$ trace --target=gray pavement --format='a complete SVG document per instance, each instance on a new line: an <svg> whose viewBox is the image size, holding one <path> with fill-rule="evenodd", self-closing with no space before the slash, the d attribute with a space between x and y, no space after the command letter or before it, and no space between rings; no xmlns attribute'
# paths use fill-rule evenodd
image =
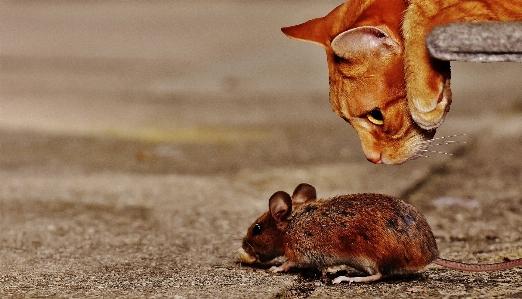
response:
<svg viewBox="0 0 522 299"><path fill-rule="evenodd" d="M467 133L466 143L441 148L454 156L436 154L398 166L374 165L365 161L355 132L331 112L328 102L327 70L323 50L314 45L288 40L278 29L328 13L340 1L124 1L80 1L2 1L0 12L0 180L0 297L105 297L236 298L455 297L520 297L522 293L522 269L488 273L464 273L431 266L419 276L360 285L335 285L311 272L272 275L263 268L240 265L236 252L247 226L266 209L269 196L277 190L291 191L299 182L315 184L321 197L353 192L379 192L402 197L425 214L434 231L443 257L470 262L496 262L522 256L522 159L518 159L522 142L522 64L510 63L479 64L452 63L454 104L437 136Z"/></svg>

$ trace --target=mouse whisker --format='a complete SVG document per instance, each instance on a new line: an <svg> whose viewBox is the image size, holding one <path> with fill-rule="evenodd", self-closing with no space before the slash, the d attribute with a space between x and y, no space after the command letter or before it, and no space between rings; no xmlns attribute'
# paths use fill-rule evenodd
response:
<svg viewBox="0 0 522 299"><path fill-rule="evenodd" d="M242 235L241 237L239 234L232 232L228 233L223 233L223 236L234 240L238 240L242 239Z"/></svg>
<svg viewBox="0 0 522 299"><path fill-rule="evenodd" d="M247 246L251 249L254 250L253 246L247 241L246 241L242 244Z"/></svg>
<svg viewBox="0 0 522 299"><path fill-rule="evenodd" d="M240 231L237 227L229 227L228 229L232 230L232 232L229 232L225 234L228 238L229 237L234 240L240 240L244 237L244 233Z"/></svg>
<svg viewBox="0 0 522 299"><path fill-rule="evenodd" d="M228 260L228 259L233 260L237 260L237 254L234 250L234 252L231 252L225 255L224 258Z"/></svg>

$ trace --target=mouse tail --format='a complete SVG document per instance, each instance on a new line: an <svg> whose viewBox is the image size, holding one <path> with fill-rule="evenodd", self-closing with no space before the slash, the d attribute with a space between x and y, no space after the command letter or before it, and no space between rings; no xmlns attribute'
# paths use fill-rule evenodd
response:
<svg viewBox="0 0 522 299"><path fill-rule="evenodd" d="M504 262L491 264L471 264L453 261L441 258L437 258L432 262L441 266L452 269L465 271L478 272L490 271L503 270L519 266L522 266L522 258Z"/></svg>

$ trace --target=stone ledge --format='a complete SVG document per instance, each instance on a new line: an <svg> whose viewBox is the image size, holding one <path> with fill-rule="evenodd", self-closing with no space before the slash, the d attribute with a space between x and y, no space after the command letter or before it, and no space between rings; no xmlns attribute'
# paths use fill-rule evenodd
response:
<svg viewBox="0 0 522 299"><path fill-rule="evenodd" d="M485 22L483 23L455 23L439 26L432 30L426 39L426 45L431 56L440 60L478 62L522 62L522 22Z"/></svg>

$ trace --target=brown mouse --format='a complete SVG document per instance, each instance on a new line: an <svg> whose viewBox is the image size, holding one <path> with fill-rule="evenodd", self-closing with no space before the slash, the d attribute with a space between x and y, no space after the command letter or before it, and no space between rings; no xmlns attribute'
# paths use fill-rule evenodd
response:
<svg viewBox="0 0 522 299"><path fill-rule="evenodd" d="M299 184L291 196L283 191L274 192L269 201L269 210L255 221L249 228L243 240L239 254L243 263L266 262L283 255L288 259L280 266L270 268L271 272L285 272L292 268L316 268L320 269L340 265L347 265L370 275L362 277L352 277L340 276L334 279L332 283L349 282L367 282L376 281L384 277L411 273L420 270L432 262L439 265L449 268L467 271L489 271L506 269L522 265L522 258L495 264L467 264L443 259L439 257L436 241L429 225L424 216L412 206L397 198L385 195L368 193L336 196L328 199L316 200L316 189L308 184Z"/></svg>

